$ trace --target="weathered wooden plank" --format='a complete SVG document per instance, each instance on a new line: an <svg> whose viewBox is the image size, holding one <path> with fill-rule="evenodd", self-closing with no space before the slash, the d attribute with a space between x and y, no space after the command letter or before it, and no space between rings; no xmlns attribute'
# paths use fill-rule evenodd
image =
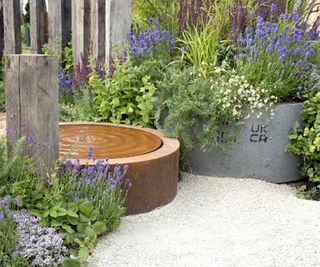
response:
<svg viewBox="0 0 320 267"><path fill-rule="evenodd" d="M10 144L14 143L18 137L26 136L29 144L25 152L34 158L38 173L38 175L45 178L46 173L53 167L58 157L59 144L58 125L58 92L57 88L58 64L56 57L40 55L8 55L7 60L6 93L7 106L8 111L16 115L16 123L18 130L18 134L10 138ZM12 126L10 115L8 114L7 122Z"/></svg>
<svg viewBox="0 0 320 267"><path fill-rule="evenodd" d="M73 61L76 66L79 61L81 52L86 56L87 56L89 52L90 28L91 28L90 23L90 4L91 0L72 0L72 43L73 57Z"/></svg>
<svg viewBox="0 0 320 267"><path fill-rule="evenodd" d="M1 60L3 56L4 42L4 28L3 11L3 5L2 0L0 0L0 60ZM1 71L0 69L0 73L1 75Z"/></svg>
<svg viewBox="0 0 320 267"><path fill-rule="evenodd" d="M106 9L105 8L105 0L91 0L91 31L90 50L92 55L97 59L104 63L105 61L105 18L106 20L105 13Z"/></svg>
<svg viewBox="0 0 320 267"><path fill-rule="evenodd" d="M51 49L55 49L57 38L63 48L66 47L71 38L71 0L55 0L53 1L48 1L49 33L49 46Z"/></svg>
<svg viewBox="0 0 320 267"><path fill-rule="evenodd" d="M6 122L7 128L6 127L7 133L8 152L11 153L14 144L20 137L20 127L21 123L20 116L21 111L20 108L20 80L19 76L20 62L20 55L11 55L6 57L5 87L6 109L7 118Z"/></svg>
<svg viewBox="0 0 320 267"><path fill-rule="evenodd" d="M45 13L45 0L34 0L30 1L30 25L31 45L31 49L32 53L39 54L43 53L42 52L42 48L44 44L45 17L43 16L45 16L44 11Z"/></svg>
<svg viewBox="0 0 320 267"><path fill-rule="evenodd" d="M9 1L3 1L4 23L4 34L5 50L6 54L20 54L22 50L21 43L21 31L20 29L21 25L20 2L20 0L13 0Z"/></svg>
<svg viewBox="0 0 320 267"><path fill-rule="evenodd" d="M131 0L106 0L106 63L109 64L112 54L112 50L113 46L117 46L118 50L124 49L127 43L128 39L128 34L130 30L131 16Z"/></svg>

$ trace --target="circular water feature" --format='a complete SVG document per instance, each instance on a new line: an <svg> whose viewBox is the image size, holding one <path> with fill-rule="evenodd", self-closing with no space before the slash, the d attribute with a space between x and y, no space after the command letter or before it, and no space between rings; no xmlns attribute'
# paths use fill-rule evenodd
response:
<svg viewBox="0 0 320 267"><path fill-rule="evenodd" d="M89 147L93 147L93 158L100 159L109 159L109 163L111 168L117 165L129 165L127 177L131 180L132 186L129 191L126 203L126 215L135 214L147 212L171 202L177 194L177 190L179 167L179 144L178 140L166 137L156 130L144 128L106 123L60 123L59 130L59 153L61 158L67 155L70 160L80 160L81 165L90 164L87 157L87 152Z"/></svg>

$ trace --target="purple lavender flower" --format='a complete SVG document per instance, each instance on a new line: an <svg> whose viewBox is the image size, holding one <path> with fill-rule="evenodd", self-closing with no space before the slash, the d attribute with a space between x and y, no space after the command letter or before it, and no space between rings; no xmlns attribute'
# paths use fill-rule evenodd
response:
<svg viewBox="0 0 320 267"><path fill-rule="evenodd" d="M288 20L289 16L287 13L283 13L285 14L280 14L280 20Z"/></svg>
<svg viewBox="0 0 320 267"><path fill-rule="evenodd" d="M64 69L61 69L58 77L59 79L58 84L60 93L64 93L69 94L73 92L73 83L71 78L70 75L65 73Z"/></svg>
<svg viewBox="0 0 320 267"><path fill-rule="evenodd" d="M161 31L158 24L156 20L152 19L148 19L150 27L145 30L141 30L137 33L134 33L132 29L128 36L130 41L130 49L131 55L135 58L145 57L149 57L154 58L156 50L162 47L164 51L170 52L173 48L174 43L176 39L169 31L165 30Z"/></svg>
<svg viewBox="0 0 320 267"><path fill-rule="evenodd" d="M14 119L15 121L17 117L16 114L11 114L9 118L9 119L14 121Z"/></svg>
<svg viewBox="0 0 320 267"><path fill-rule="evenodd" d="M89 159L92 158L93 153L94 149L93 147L89 147L87 151L87 156Z"/></svg>
<svg viewBox="0 0 320 267"><path fill-rule="evenodd" d="M73 83L76 88L78 88L87 84L89 79L89 74L93 72L97 73L101 79L104 79L106 75L102 62L98 59L96 59L96 69L92 69L90 66L90 63L87 56L86 57L84 53L80 53L80 60L77 64L74 71L73 76Z"/></svg>
<svg viewBox="0 0 320 267"><path fill-rule="evenodd" d="M0 222L2 219L3 221L5 217L4 214L0 213Z"/></svg>
<svg viewBox="0 0 320 267"><path fill-rule="evenodd" d="M289 14L282 14L279 16L280 20L278 23L271 23L265 20L262 16L258 16L254 25L255 31L252 26L248 26L245 31L245 36L241 36L238 40L239 44L244 48L237 57L238 59L242 58L246 60L259 61L259 54L264 52L271 53L277 53L278 60L285 63L288 58L297 57L297 62L300 57L310 58L312 54L312 49L309 48L311 41L306 41L308 37L304 27L298 24L297 23L292 31L287 24L283 27L279 27L279 23L288 20ZM243 56L244 54L248 56Z"/></svg>

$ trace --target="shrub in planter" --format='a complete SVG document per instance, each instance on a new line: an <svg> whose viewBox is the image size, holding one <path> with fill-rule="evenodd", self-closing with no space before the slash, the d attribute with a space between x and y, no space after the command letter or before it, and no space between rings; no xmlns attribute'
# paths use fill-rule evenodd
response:
<svg viewBox="0 0 320 267"><path fill-rule="evenodd" d="M305 125L304 128L295 129L289 136L291 143L287 148L288 151L302 158L303 162L301 166L301 174L308 179L307 185L302 187L298 195L305 198L320 200L320 91L316 95L305 102L301 114L302 119Z"/></svg>

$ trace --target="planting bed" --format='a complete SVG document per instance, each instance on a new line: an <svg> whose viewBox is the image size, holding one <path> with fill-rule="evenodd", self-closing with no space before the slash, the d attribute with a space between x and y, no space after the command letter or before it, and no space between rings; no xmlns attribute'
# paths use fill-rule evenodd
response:
<svg viewBox="0 0 320 267"><path fill-rule="evenodd" d="M126 206L127 210L127 215L147 212L166 204L173 200L177 192L177 187L179 167L179 143L177 140L165 137L155 130L107 123L60 123L59 133L60 135L60 157L62 157L71 150L73 150L68 158L74 160L79 159L81 164L88 164L87 151L89 147L94 147L93 157L97 159L103 159L108 158L111 168L118 164L129 166L127 177L131 180L132 184L128 194ZM71 149L74 145L75 149Z"/></svg>

